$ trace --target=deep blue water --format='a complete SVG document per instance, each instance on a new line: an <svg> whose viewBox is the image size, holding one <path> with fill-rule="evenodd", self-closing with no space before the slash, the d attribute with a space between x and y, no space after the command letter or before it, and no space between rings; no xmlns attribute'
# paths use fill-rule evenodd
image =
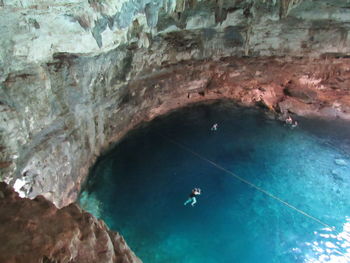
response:
<svg viewBox="0 0 350 263"><path fill-rule="evenodd" d="M80 202L83 207L105 221L110 228L120 232L137 255L146 263L201 263L314 262L350 262L350 124L337 121L330 122L317 120L298 119L299 127L292 129L281 122L269 119L260 111L252 109L240 109L228 104L202 105L184 109L158 119L131 133L99 160L93 169L85 190L81 193ZM172 140L178 142L263 189L329 225L336 227L336 231L329 229L237 179L175 144ZM193 187L200 187L203 191L194 207L183 205ZM212 132L210 128L214 123L218 123L218 130Z"/></svg>

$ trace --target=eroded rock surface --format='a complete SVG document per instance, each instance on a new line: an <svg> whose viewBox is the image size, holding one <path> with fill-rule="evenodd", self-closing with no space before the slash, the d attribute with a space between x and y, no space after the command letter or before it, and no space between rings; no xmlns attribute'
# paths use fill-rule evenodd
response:
<svg viewBox="0 0 350 263"><path fill-rule="evenodd" d="M59 209L43 197L39 196L32 200L25 198L20 198L16 192L4 183L0 183L0 262L5 263L30 263L53 262L87 263L91 262L108 263L140 263L140 261L129 248L122 237L117 233L112 232L108 228L102 221L95 218L90 214L81 210L77 205L73 204L63 208Z"/></svg>
<svg viewBox="0 0 350 263"><path fill-rule="evenodd" d="M5 123L2 153L5 162L2 171L7 171L10 182L20 185L18 191L24 196L34 197L38 194L42 194L60 207L74 201L89 168L99 154L119 139L128 131L143 121L148 121L171 110L196 102L221 99L230 99L244 106L263 106L278 115L293 113L304 116L350 119L350 63L348 58L302 59L265 57L255 58L228 57L215 61L207 60L189 61L173 64L165 64L154 71L145 70L137 71L138 64L131 63L129 50L123 52L119 50L95 57L62 54L44 67L40 67L11 76L3 84L7 100L1 105L3 118ZM37 92L29 93L25 92L30 87ZM128 80L126 76L134 75Z"/></svg>
<svg viewBox="0 0 350 263"><path fill-rule="evenodd" d="M192 103L223 99L230 99L243 106L260 106L279 116L292 113L305 116L350 119L350 2L342 0L197 0L108 0L104 1L96 0L0 0L0 180L11 184L21 196L33 198L41 194L61 207L75 201L81 185L97 157L138 124L175 109ZM0 262L30 262L29 253L35 252L33 260L49 262L59 257L64 262L116 262L127 249L122 238L107 231L102 223L72 205L59 210L40 196L33 200L21 199L2 184L4 190L0 191L1 225L4 241L0 247ZM130 260L136 260L130 252Z"/></svg>
<svg viewBox="0 0 350 263"><path fill-rule="evenodd" d="M317 56L321 53L334 52L345 55L350 52L348 35L349 29L349 2L344 0L325 0L321 1L303 0L226 0L215 1L205 0L200 1L180 0L142 0L138 1L122 0L63 0L59 1L49 0L44 1L32 0L1 0L0 5L0 22L1 26L0 53L0 61L6 62L6 67L1 65L0 69L6 73L32 62L45 62L55 53L61 52L95 54L111 50L122 45L131 45L138 48L146 48L165 45L174 48L174 56L183 57L183 51L193 51L192 56L227 56L237 53L258 56L280 55L303 56L308 55ZM198 51L193 52L196 46Z"/></svg>

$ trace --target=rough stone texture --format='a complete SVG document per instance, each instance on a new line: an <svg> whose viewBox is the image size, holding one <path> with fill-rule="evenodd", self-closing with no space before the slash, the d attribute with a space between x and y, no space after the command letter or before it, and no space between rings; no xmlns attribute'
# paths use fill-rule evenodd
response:
<svg viewBox="0 0 350 263"><path fill-rule="evenodd" d="M99 154L141 121L151 119L170 110L195 102L215 99L230 98L246 106L261 105L277 113L293 112L297 114L324 116L349 119L349 69L350 41L348 35L350 24L350 2L342 0L273 0L199 1L179 0L175 1L79 0L45 1L31 0L1 0L0 5L0 122L0 175L3 180L12 184L21 195L33 198L40 193L61 207L74 201L91 165Z"/></svg>
<svg viewBox="0 0 350 263"><path fill-rule="evenodd" d="M33 198L41 194L61 208L75 200L89 169L99 155L138 124L175 109L192 103L223 99L230 99L243 106L259 106L267 109L277 116L293 113L305 116L315 116L350 120L350 0L342 0L104 0L0 0L0 180L10 183L21 196ZM120 237L109 232L102 223L72 205L59 210L40 196L33 200L21 199L1 184L0 199L0 232L2 240L0 248L0 262L138 262ZM130 255L125 258L114 255Z"/></svg>
<svg viewBox="0 0 350 263"><path fill-rule="evenodd" d="M21 77L13 76L16 81L7 80L4 89L14 108L3 104L3 115L7 120L7 141L3 141L2 145L10 145L17 156L11 160L11 154L5 159L10 165L1 169L16 172L16 178L21 178L25 183L20 192L25 196L34 197L38 194L42 194L60 206L75 200L81 183L89 168L99 154L140 122L150 120L159 115L194 102L227 98L246 106L263 106L278 114L284 114L290 112L306 116L319 116L350 119L350 64L348 58L330 59L285 59L268 57L264 58L226 58L219 61L193 61L164 66L153 73L147 71L138 73L128 84L115 79L125 78L125 68L130 58L130 52L113 51L97 57L77 57L69 55L61 55L56 61L46 65L44 80L40 80L39 73L33 70L31 74L35 76ZM20 90L29 87L23 83L29 80L32 84L34 79L41 85L50 82L49 89L41 89L32 96ZM14 126L18 132L14 133Z"/></svg>
<svg viewBox="0 0 350 263"><path fill-rule="evenodd" d="M216 61L184 62L179 65L165 67L152 76L131 82L128 87L143 91L137 100L142 101L147 91L153 95L156 89L160 90L161 95L157 96L158 100L149 111L142 109L143 113L151 112L143 119L150 119L158 115L190 103L208 100L231 99L244 106L262 106L280 115L294 113L304 116L350 119L350 59L337 59L325 61L321 59L284 59L267 57L263 58L243 58L231 57ZM145 86L152 87L145 90L140 89Z"/></svg>
<svg viewBox="0 0 350 263"><path fill-rule="evenodd" d="M228 56L236 54L260 56L279 55L306 56L317 56L321 53L338 53L342 55L349 55L350 49L348 33L350 20L349 11L350 2L346 0L325 0L321 1L303 0L222 0L218 1L162 0L153 1L149 0L132 1L126 0L108 0L104 1L90 0L63 0L59 1L49 0L44 1L34 0L2 0L0 7L0 23L1 27L0 52L1 70L5 73L25 67L27 63L37 62L46 62L55 53L61 52L95 54L108 51L125 44L133 44L137 47L147 48L159 40L170 48L192 50L197 46L198 50L191 56ZM179 34L180 38L174 43L174 38Z"/></svg>
<svg viewBox="0 0 350 263"><path fill-rule="evenodd" d="M0 183L0 207L1 211L0 216L0 262L5 263L37 263L41 262L82 263L96 262L103 263L139 263L141 262L133 253L120 235L109 230L107 226L102 221L95 218L90 214L81 210L77 205L72 204L61 209L57 209L54 205L43 197L39 196L32 200L25 198L20 198L16 192L4 183Z"/></svg>
<svg viewBox="0 0 350 263"><path fill-rule="evenodd" d="M31 67L26 70L10 74L3 83L1 92L4 99L1 105L1 115L3 119L1 145L3 145L2 158L12 164L5 169L11 169L14 164L21 169L15 171L17 177L26 182L38 182L34 184L26 184L20 193L32 197L39 193L54 201L57 205L61 206L75 199L81 179L80 175L86 173L90 164L89 160L99 153L98 149L105 141L104 125L108 125L108 116L114 113L108 111L112 104L114 109L119 104L118 93L123 93L123 89L113 85L114 79L123 76L128 52L114 52L90 58L67 54L55 55L53 61L44 65ZM67 196L71 197L67 200Z"/></svg>

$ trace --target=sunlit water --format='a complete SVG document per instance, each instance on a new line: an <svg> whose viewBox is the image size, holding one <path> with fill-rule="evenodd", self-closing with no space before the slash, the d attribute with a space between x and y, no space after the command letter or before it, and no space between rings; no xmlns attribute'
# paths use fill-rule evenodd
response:
<svg viewBox="0 0 350 263"><path fill-rule="evenodd" d="M215 104L185 109L159 119L132 133L117 145L114 150L99 160L93 170L85 190L81 195L80 201L82 206L106 222L110 228L120 232L137 255L146 263L198 263L317 262L350 262L350 123L299 119L299 127L292 129L280 122L268 119L263 113L250 109L241 109ZM253 188L182 148L162 136L167 136L254 184L329 225L336 227L335 231L328 228ZM203 192L194 207L183 205L193 187L200 187ZM210 128L214 123L218 123L218 130L212 132Z"/></svg>

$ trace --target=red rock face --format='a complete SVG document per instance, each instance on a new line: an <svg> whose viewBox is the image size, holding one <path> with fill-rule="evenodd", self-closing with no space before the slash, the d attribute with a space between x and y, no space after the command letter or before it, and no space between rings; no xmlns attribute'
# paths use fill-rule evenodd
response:
<svg viewBox="0 0 350 263"><path fill-rule="evenodd" d="M173 109L193 103L210 100L230 99L244 106L262 105L278 115L293 113L301 116L350 119L350 59L346 58L311 59L289 59L268 57L262 58L238 58L232 57L216 61L185 62L180 65L166 66L154 76L130 83L129 88L136 94L131 100L138 101L147 100L150 95L157 97L158 101L149 104L147 109L142 111L139 116L134 117L152 118ZM146 91L139 95L138 91L142 90L142 87L148 87Z"/></svg>
<svg viewBox="0 0 350 263"><path fill-rule="evenodd" d="M106 225L102 221L95 218L90 214L81 210L77 205L72 204L61 209L56 208L51 202L47 201L44 197L40 196L32 200L25 198L20 198L16 192L4 183L0 183L0 263L12 263L71 262L87 262L119 262L127 263L136 262L141 262L129 248L122 237L117 233L110 231Z"/></svg>

